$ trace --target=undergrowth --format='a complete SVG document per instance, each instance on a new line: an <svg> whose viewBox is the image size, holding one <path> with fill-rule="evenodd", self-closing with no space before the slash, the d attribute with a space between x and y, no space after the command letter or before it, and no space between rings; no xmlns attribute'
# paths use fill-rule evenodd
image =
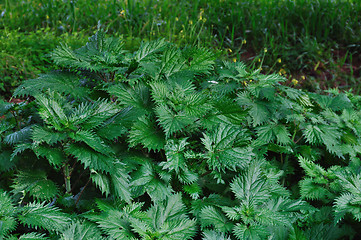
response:
<svg viewBox="0 0 361 240"><path fill-rule="evenodd" d="M259 67L248 67L242 62L218 61L209 49L192 47L180 48L164 40L143 42L136 52L127 51L122 40L118 38L107 38L104 30L99 30L83 47L73 50L64 42L49 55L57 68L35 79L24 81L14 92L17 103L1 102L0 206L0 237L6 239L205 239L350 239L359 236L361 213L361 161L361 97L350 92L343 92L333 89L322 95L293 88L285 83L286 79L278 74L261 75Z"/></svg>

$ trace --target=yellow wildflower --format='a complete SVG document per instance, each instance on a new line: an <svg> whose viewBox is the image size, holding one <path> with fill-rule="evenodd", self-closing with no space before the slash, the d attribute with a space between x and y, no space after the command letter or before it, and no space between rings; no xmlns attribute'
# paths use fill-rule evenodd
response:
<svg viewBox="0 0 361 240"><path fill-rule="evenodd" d="M280 58L276 60L278 61L276 62L281 63L281 59Z"/></svg>
<svg viewBox="0 0 361 240"><path fill-rule="evenodd" d="M305 76L301 75L303 76L301 76L302 80L305 80Z"/></svg>
<svg viewBox="0 0 361 240"><path fill-rule="evenodd" d="M174 19L177 21L179 21L179 18L177 17Z"/></svg>
<svg viewBox="0 0 361 240"><path fill-rule="evenodd" d="M242 42L242 44L246 44L248 42L244 39Z"/></svg>
<svg viewBox="0 0 361 240"><path fill-rule="evenodd" d="M232 49L229 48L228 50L231 54L232 53Z"/></svg>
<svg viewBox="0 0 361 240"><path fill-rule="evenodd" d="M295 85L299 84L298 83L298 80L294 79L292 79L292 83Z"/></svg>
<svg viewBox="0 0 361 240"><path fill-rule="evenodd" d="M268 50L265 48L264 49L264 53L267 53Z"/></svg>
<svg viewBox="0 0 361 240"><path fill-rule="evenodd" d="M237 58L234 58L232 59L234 63L235 62L237 61Z"/></svg>

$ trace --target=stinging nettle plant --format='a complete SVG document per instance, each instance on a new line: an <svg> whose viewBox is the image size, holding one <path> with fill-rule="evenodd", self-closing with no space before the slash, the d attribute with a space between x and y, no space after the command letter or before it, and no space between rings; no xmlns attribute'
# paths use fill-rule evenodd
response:
<svg viewBox="0 0 361 240"><path fill-rule="evenodd" d="M244 64L217 61L210 50L190 47L179 48L163 40L142 43L138 50L132 53L123 48L123 40L107 37L103 30L99 30L84 47L74 50L62 44L49 55L57 66L56 70L24 82L15 90L14 97L24 99L20 104L1 102L1 126L0 236L5 239L228 239L352 239L361 225L361 162L361 102L360 97L334 89L323 95L310 93L287 86L283 77L276 74L262 75L259 68L251 69Z"/></svg>

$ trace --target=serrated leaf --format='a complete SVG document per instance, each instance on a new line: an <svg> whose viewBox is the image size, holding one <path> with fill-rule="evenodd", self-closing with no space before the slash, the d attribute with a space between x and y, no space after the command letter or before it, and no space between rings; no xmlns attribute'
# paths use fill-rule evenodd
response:
<svg viewBox="0 0 361 240"><path fill-rule="evenodd" d="M200 217L201 224L203 228L205 227L212 226L214 227L216 231L222 232L226 232L231 231L232 227L233 227L233 223L230 222L223 213L214 207L212 206L208 206L203 208L201 212Z"/></svg>
<svg viewBox="0 0 361 240"><path fill-rule="evenodd" d="M159 40L147 42L143 42L136 53L135 54L134 59L139 62L144 61L146 61L152 59L152 56L161 51L167 44L164 39L161 39Z"/></svg>
<svg viewBox="0 0 361 240"><path fill-rule="evenodd" d="M88 130L78 130L77 132L73 134L69 134L70 137L74 140L79 142L83 142L96 151L102 153L106 155L110 154L114 154L114 151L98 136L97 136L95 132Z"/></svg>
<svg viewBox="0 0 361 240"><path fill-rule="evenodd" d="M212 169L216 169L219 171L224 171L225 169L229 169L236 170L236 168L244 168L250 161L254 155L249 147L241 147L239 144L243 142L248 142L249 138L247 134L239 128L235 127L231 125L227 126L228 125L221 124L212 133L203 134L204 138L201 140L208 152L207 156L209 165Z"/></svg>
<svg viewBox="0 0 361 240"><path fill-rule="evenodd" d="M153 150L158 151L164 147L165 143L164 134L163 136L162 132L157 129L155 122L150 119L149 117L143 116L136 121L132 127L129 134L129 138L130 146L135 146L138 144L142 144L142 145L150 150Z"/></svg>
<svg viewBox="0 0 361 240"><path fill-rule="evenodd" d="M101 192L107 196L110 194L110 182L108 178L105 174L97 172L98 171L92 170L90 176L95 185L99 188Z"/></svg>
<svg viewBox="0 0 361 240"><path fill-rule="evenodd" d="M62 165L66 160L66 156L65 156L63 151L57 148L44 146L40 145L41 146L34 147L33 150L38 157L40 156L44 157L48 160L50 164L56 167L58 167Z"/></svg>
<svg viewBox="0 0 361 240"><path fill-rule="evenodd" d="M58 189L55 183L51 180L47 179L46 173L42 171L19 171L14 180L14 184L11 186L15 189L12 191L16 193L23 192L28 193L36 199L41 200L50 200L55 197L58 193Z"/></svg>
<svg viewBox="0 0 361 240"><path fill-rule="evenodd" d="M52 131L51 129L43 127L38 126L34 126L32 129L32 140L38 144L45 142L46 143L50 145L52 145L58 142L65 140L67 136L64 133Z"/></svg>
<svg viewBox="0 0 361 240"><path fill-rule="evenodd" d="M73 97L79 99L88 96L89 92L87 88L80 86L80 79L78 75L70 72L60 71L56 71L40 75L39 78L25 81L18 87L15 90L13 96L18 97L28 95L32 96L36 96L40 94L49 89L56 92L67 95L71 95Z"/></svg>
<svg viewBox="0 0 361 240"><path fill-rule="evenodd" d="M94 169L101 172L113 173L114 171L114 158L109 156L104 155L91 149L88 147L78 144L70 144L65 150L66 154L72 155L76 158L82 163L83 163L86 168L89 167L90 169Z"/></svg>
<svg viewBox="0 0 361 240"><path fill-rule="evenodd" d="M45 229L51 232L61 232L71 220L68 215L60 211L60 209L52 206L48 206L43 203L30 203L22 208L21 213L18 217L19 221L23 224L27 226L32 227L36 229L41 228Z"/></svg>
<svg viewBox="0 0 361 240"><path fill-rule="evenodd" d="M132 199L131 193L130 190L130 176L126 172L124 169L124 165L119 162L115 164L115 169L116 169L112 175L111 173L111 179L114 191L116 196L129 203Z"/></svg>

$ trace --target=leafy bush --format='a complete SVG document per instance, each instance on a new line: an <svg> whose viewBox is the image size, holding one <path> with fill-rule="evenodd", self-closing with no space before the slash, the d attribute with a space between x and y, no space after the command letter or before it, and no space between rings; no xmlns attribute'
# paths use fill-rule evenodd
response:
<svg viewBox="0 0 361 240"><path fill-rule="evenodd" d="M361 210L361 165L359 157L361 152L361 96L330 90L326 96L291 88L283 83L286 79L277 74L263 75L259 69L250 69L243 63L218 62L209 50L197 48L178 48L163 40L144 42L135 53L125 51L122 40L106 37L104 31L100 30L83 47L73 50L65 44L58 46L50 56L59 69L23 83L14 91L14 97L26 100L18 104L2 102L1 149L0 236L6 239L215 239L344 239L355 237L360 226Z"/></svg>

